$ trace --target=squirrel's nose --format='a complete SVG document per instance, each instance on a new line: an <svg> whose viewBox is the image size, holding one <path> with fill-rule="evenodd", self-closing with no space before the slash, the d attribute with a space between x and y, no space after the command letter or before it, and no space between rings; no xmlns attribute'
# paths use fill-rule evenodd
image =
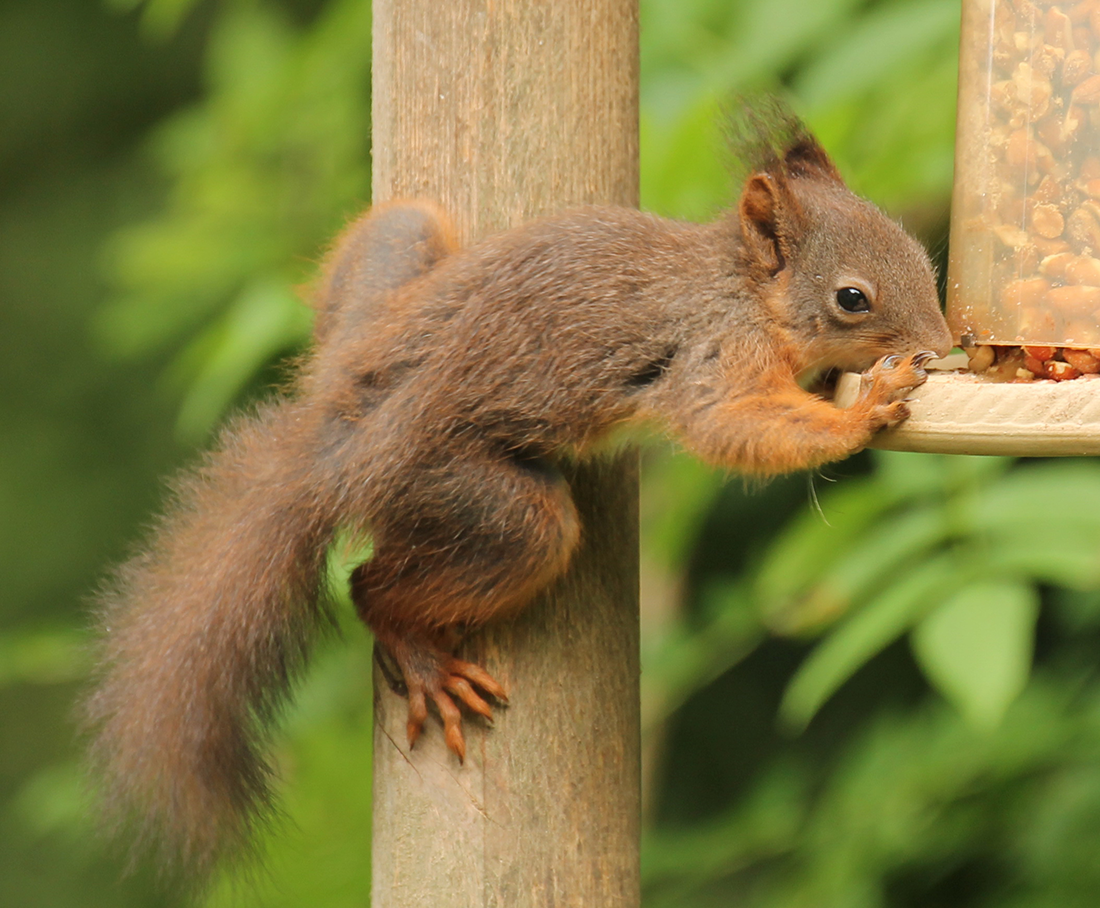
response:
<svg viewBox="0 0 1100 908"><path fill-rule="evenodd" d="M941 317L941 323L939 327L938 338L937 342L929 347L934 350L940 358L949 354L952 348L955 346L954 339L945 321Z"/></svg>
<svg viewBox="0 0 1100 908"><path fill-rule="evenodd" d="M937 310L932 324L927 325L922 333L924 335L919 343L919 347L935 352L938 357L945 357L955 345L952 335L942 314Z"/></svg>

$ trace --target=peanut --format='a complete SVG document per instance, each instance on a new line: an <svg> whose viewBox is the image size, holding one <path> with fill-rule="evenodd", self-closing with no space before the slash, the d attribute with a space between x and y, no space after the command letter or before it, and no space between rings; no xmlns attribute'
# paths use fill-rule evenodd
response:
<svg viewBox="0 0 1100 908"><path fill-rule="evenodd" d="M1082 206L1069 215L1066 225L1066 233L1071 239L1082 247L1094 251L1100 251L1100 222L1088 208Z"/></svg>
<svg viewBox="0 0 1100 908"><path fill-rule="evenodd" d="M1095 374L1100 373L1100 360L1093 356L1089 351L1085 350L1066 348L1063 352L1064 359L1080 373L1085 374Z"/></svg>
<svg viewBox="0 0 1100 908"><path fill-rule="evenodd" d="M1100 306L1100 286L1073 285L1054 287L1047 292L1047 300L1057 309L1064 312L1069 311L1080 312L1091 311Z"/></svg>
<svg viewBox="0 0 1100 908"><path fill-rule="evenodd" d="M1065 225L1065 220L1056 206L1049 204L1041 204L1034 207L1032 215L1032 227L1040 236L1050 239L1059 237L1063 232Z"/></svg>
<svg viewBox="0 0 1100 908"><path fill-rule="evenodd" d="M1094 106L1100 102L1100 75L1094 75L1086 78L1074 87L1071 97L1074 103L1080 104L1086 106Z"/></svg>
<svg viewBox="0 0 1100 908"><path fill-rule="evenodd" d="M1081 373L1068 362L1052 361L1045 364L1047 377L1057 381L1070 380L1079 377Z"/></svg>
<svg viewBox="0 0 1100 908"><path fill-rule="evenodd" d="M1025 368L1032 374L1038 376L1046 377L1046 364L1042 361L1030 356L1025 356L1024 363Z"/></svg>
<svg viewBox="0 0 1100 908"><path fill-rule="evenodd" d="M1078 49L1065 55L1062 65L1062 81L1063 85L1075 86L1092 73L1092 56L1086 51ZM1040 58L1041 63L1044 67L1054 62L1054 55L1045 55Z"/></svg>
<svg viewBox="0 0 1100 908"><path fill-rule="evenodd" d="M992 346L985 345L967 348L968 361L970 371L975 372L984 372L990 368L994 363L996 358L995 350Z"/></svg>
<svg viewBox="0 0 1100 908"><path fill-rule="evenodd" d="M1050 346L1042 346L1024 345L1023 348L1025 355L1038 361L1044 363L1055 358L1057 352L1057 348Z"/></svg>
<svg viewBox="0 0 1100 908"><path fill-rule="evenodd" d="M1006 285L1003 291L1001 303L1005 309L1019 305L1030 306L1041 306L1051 288L1050 282L1042 278L1035 278L1013 281Z"/></svg>
<svg viewBox="0 0 1100 908"><path fill-rule="evenodd" d="M1045 256L1040 262L1038 269L1041 274L1054 280L1061 280L1066 278L1068 267L1077 257L1068 251Z"/></svg>
<svg viewBox="0 0 1100 908"><path fill-rule="evenodd" d="M1100 259L1089 256L1079 256L1067 265L1065 276L1068 281L1074 284L1100 286Z"/></svg>

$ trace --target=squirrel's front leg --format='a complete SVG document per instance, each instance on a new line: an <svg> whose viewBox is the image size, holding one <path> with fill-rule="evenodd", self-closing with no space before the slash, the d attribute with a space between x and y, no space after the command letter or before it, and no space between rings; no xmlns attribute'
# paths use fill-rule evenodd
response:
<svg viewBox="0 0 1100 908"><path fill-rule="evenodd" d="M853 405L845 410L799 387L793 373L778 370L762 375L749 393L723 395L717 394L701 402L678 420L684 446L709 463L759 475L780 474L814 467L843 458L863 448L878 429L895 426L909 415L905 395L928 379L923 366L936 354L927 351L907 356L891 355L883 357L864 373L861 393Z"/></svg>

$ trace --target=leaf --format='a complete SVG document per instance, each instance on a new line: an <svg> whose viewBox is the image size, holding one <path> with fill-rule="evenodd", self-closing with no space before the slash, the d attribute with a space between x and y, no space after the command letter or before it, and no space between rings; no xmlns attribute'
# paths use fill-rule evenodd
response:
<svg viewBox="0 0 1100 908"><path fill-rule="evenodd" d="M286 286L261 278L245 289L222 318L196 342L205 353L198 373L195 377L181 406L177 421L177 432L185 439L202 438L252 376L273 357L308 336L310 313ZM185 352L183 360L191 359Z"/></svg>
<svg viewBox="0 0 1100 908"><path fill-rule="evenodd" d="M1100 544L1095 533L1074 533L1066 532L1055 536L1023 537L997 539L987 555L992 575L1012 575L1079 590L1090 590L1100 586Z"/></svg>
<svg viewBox="0 0 1100 908"><path fill-rule="evenodd" d="M804 593L836 559L838 544L855 545L857 539L897 501L890 488L872 479L851 481L822 499L820 511L807 510L773 541L755 579L754 595L767 611L774 610L779 604L793 601Z"/></svg>
<svg viewBox="0 0 1100 908"><path fill-rule="evenodd" d="M0 687L17 684L52 684L69 682L82 677L89 669L89 657L86 640L70 631L48 631L28 632L10 631L4 635L0 635Z"/></svg>
<svg viewBox="0 0 1100 908"><path fill-rule="evenodd" d="M643 841L642 871L647 885L663 881L683 881L689 884L722 876L762 861L768 861L795 849L805 822L808 782L805 771L793 765L780 763L752 787L744 799L738 799L735 806L709 821L690 829L670 831L659 828L648 832Z"/></svg>
<svg viewBox="0 0 1100 908"><path fill-rule="evenodd" d="M1056 463L1026 466L1014 471L999 482L991 485L975 499L975 520L993 531L1031 538L1043 533L1060 535L1066 532L1094 530L1100 532L1100 466L1093 461L1080 461L1072 463Z"/></svg>
<svg viewBox="0 0 1100 908"><path fill-rule="evenodd" d="M369 902L371 862L362 857L370 837L372 767L371 648L360 627L349 643L324 649L297 696L274 753L287 783L280 806L280 822L260 827L255 855L262 855L262 862L244 860L224 863L201 905L205 908L297 908L308 905L330 908L357 908Z"/></svg>
<svg viewBox="0 0 1100 908"><path fill-rule="evenodd" d="M656 646L646 647L642 653L643 666L642 727L645 734L664 721L692 695L748 656L763 640L765 633L758 620L743 585L726 583L709 586L702 594L705 604L704 613L715 617L701 627L689 627L682 621L673 629L666 630Z"/></svg>
<svg viewBox="0 0 1100 908"><path fill-rule="evenodd" d="M352 572L360 565L370 560L374 553L374 543L370 535L344 528L339 530L329 549L327 564L327 575L329 588L340 595L346 595L349 585Z"/></svg>
<svg viewBox="0 0 1100 908"><path fill-rule="evenodd" d="M871 453L876 464L875 481L908 498L923 498L948 492L964 491L969 492L998 478L1015 463L1014 458L993 456L971 457L872 449Z"/></svg>
<svg viewBox="0 0 1100 908"><path fill-rule="evenodd" d="M823 34L843 23L858 4L857 0L819 0L811 4L803 0L757 0L746 8L744 21L740 23L736 42L719 65L716 77L718 89L723 92L739 89L749 82L760 80L762 76L778 76L809 48L822 41Z"/></svg>
<svg viewBox="0 0 1100 908"><path fill-rule="evenodd" d="M922 59L876 83L867 83L864 92L806 111L807 119L843 174L847 176L852 189L899 213L916 213L931 238L936 230L930 217L938 222L949 200L952 179L957 71L957 43L946 40Z"/></svg>
<svg viewBox="0 0 1100 908"><path fill-rule="evenodd" d="M78 835L86 836L94 834L95 829L89 814L85 779L78 765L72 761L43 766L26 779L13 798L9 809L21 818L29 830L42 837L49 835L72 836Z"/></svg>
<svg viewBox="0 0 1100 908"><path fill-rule="evenodd" d="M698 95L692 93L678 105L676 116L669 118L659 118L644 110L640 117L641 144L640 163L640 188L643 207L665 216L702 220L713 218L722 204L731 202L732 189L726 163L722 156L721 106L716 95L706 93Z"/></svg>
<svg viewBox="0 0 1100 908"><path fill-rule="evenodd" d="M797 598L762 603L767 622L775 633L788 634L803 633L833 621L864 600L945 538L950 527L941 507L937 506L916 508L888 516L870 526L866 532L854 539L834 534L834 562L824 567L821 576Z"/></svg>
<svg viewBox="0 0 1100 908"><path fill-rule="evenodd" d="M643 460L641 491L641 519L647 530L642 539L646 562L652 561L669 570L680 570L689 558L704 517L725 480L724 474L683 453L670 451L647 452Z"/></svg>
<svg viewBox="0 0 1100 908"><path fill-rule="evenodd" d="M151 38L163 40L168 39L177 32L184 18L197 4L197 0L147 0L142 18L142 27ZM143 0L110 0L120 9L135 8L142 5Z"/></svg>
<svg viewBox="0 0 1100 908"><path fill-rule="evenodd" d="M898 69L910 66L936 44L956 38L959 28L959 13L957 0L917 0L909 3L884 5L870 12L835 40L823 45L823 52L801 72L795 84L795 92L810 106L828 105L865 90Z"/></svg>
<svg viewBox="0 0 1100 908"><path fill-rule="evenodd" d="M930 608L945 591L962 580L968 580L973 567L965 567L951 554L941 554L903 574L897 583L861 611L851 616L819 644L798 669L787 688L780 707L781 722L800 730L809 722L827 699L862 665L902 634Z"/></svg>
<svg viewBox="0 0 1100 908"><path fill-rule="evenodd" d="M913 650L927 677L975 727L992 728L998 726L1008 707L1024 688L1030 671L1039 604L1036 591L1025 582L1004 580L968 585L958 591L921 621L912 634Z"/></svg>

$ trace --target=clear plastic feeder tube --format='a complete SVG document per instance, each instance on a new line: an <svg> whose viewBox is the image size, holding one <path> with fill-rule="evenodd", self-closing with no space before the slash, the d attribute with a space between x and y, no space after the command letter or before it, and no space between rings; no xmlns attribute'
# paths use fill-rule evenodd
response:
<svg viewBox="0 0 1100 908"><path fill-rule="evenodd" d="M1058 350L1100 348L1100 1L963 0L955 177L948 280L948 319L963 345L1045 345Z"/></svg>

